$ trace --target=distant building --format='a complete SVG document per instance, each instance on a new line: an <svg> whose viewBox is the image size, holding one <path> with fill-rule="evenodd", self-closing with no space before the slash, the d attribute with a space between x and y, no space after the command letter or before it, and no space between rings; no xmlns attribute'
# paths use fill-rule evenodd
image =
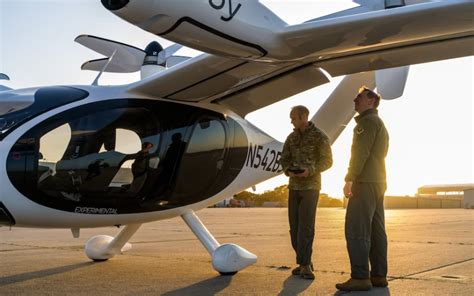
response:
<svg viewBox="0 0 474 296"><path fill-rule="evenodd" d="M463 205L464 208L469 209L474 209L474 189L466 189L468 190L464 190Z"/></svg>
<svg viewBox="0 0 474 296"><path fill-rule="evenodd" d="M235 199L234 197L229 197L218 203L217 203L212 207L249 207L254 206L254 203L252 201Z"/></svg>
<svg viewBox="0 0 474 296"><path fill-rule="evenodd" d="M455 184L433 185L425 185L418 188L416 196L427 197L447 197L462 198L465 190L474 189L474 183L468 183L466 184Z"/></svg>
<svg viewBox="0 0 474 296"><path fill-rule="evenodd" d="M466 184L451 184L429 185L425 185L418 188L417 193L414 197L404 196L385 196L384 201L384 205L386 209L418 208L459 208L474 209L474 183L470 183ZM344 207L347 206L348 199L344 197Z"/></svg>
<svg viewBox="0 0 474 296"><path fill-rule="evenodd" d="M229 207L231 202L232 199L233 201L233 197L229 197L215 204L214 207Z"/></svg>

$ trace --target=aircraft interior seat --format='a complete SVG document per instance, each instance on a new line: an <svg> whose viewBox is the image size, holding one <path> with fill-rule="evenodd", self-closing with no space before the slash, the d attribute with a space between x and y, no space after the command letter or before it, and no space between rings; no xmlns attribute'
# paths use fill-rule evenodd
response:
<svg viewBox="0 0 474 296"><path fill-rule="evenodd" d="M70 178L72 182L73 187L77 187L80 192L106 192L111 181L119 169L126 156L125 154L115 151L105 151L107 152L93 153L76 159L62 160L56 164L56 176L64 178Z"/></svg>
<svg viewBox="0 0 474 296"><path fill-rule="evenodd" d="M107 152L94 153L90 154L74 159L67 159L58 161L56 165L56 171L73 170L79 170L88 169L89 165L93 163L98 160L102 160L110 166L113 167L119 167L119 165L125 157L126 155L122 153L115 151L105 151Z"/></svg>
<svg viewBox="0 0 474 296"><path fill-rule="evenodd" d="M38 165L38 179L37 183L39 184L40 183L49 177L53 174L53 171L49 166L41 165L42 164Z"/></svg>
<svg viewBox="0 0 474 296"><path fill-rule="evenodd" d="M147 178L147 174L146 173L134 179L130 185L129 189L128 187L128 192L134 193L138 193L142 188Z"/></svg>

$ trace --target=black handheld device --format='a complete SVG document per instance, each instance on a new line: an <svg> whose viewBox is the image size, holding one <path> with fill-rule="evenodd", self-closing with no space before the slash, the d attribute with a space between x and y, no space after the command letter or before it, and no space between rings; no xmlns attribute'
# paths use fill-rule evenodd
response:
<svg viewBox="0 0 474 296"><path fill-rule="evenodd" d="M290 172L297 174L303 173L304 171L304 169L297 167L291 167L287 170Z"/></svg>

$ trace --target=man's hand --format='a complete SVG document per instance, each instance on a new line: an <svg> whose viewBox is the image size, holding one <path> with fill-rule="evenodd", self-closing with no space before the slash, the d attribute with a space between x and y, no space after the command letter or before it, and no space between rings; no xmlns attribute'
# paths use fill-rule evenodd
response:
<svg viewBox="0 0 474 296"><path fill-rule="evenodd" d="M351 181L347 181L344 186L343 190L345 197L350 198L352 197L352 186L353 182Z"/></svg>
<svg viewBox="0 0 474 296"><path fill-rule="evenodd" d="M308 168L304 168L304 171L296 176L300 177L307 177L309 176L309 172Z"/></svg>

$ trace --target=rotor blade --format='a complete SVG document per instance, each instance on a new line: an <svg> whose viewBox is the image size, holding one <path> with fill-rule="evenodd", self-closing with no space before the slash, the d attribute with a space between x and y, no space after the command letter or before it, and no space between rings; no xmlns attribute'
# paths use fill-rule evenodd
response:
<svg viewBox="0 0 474 296"><path fill-rule="evenodd" d="M190 57L182 56L170 56L166 61L166 67L169 68L170 68L187 60L191 58Z"/></svg>
<svg viewBox="0 0 474 296"><path fill-rule="evenodd" d="M305 23L323 20L328 19L345 16L352 15L369 12L379 10L383 10L385 6L384 5L384 0L356 0L352 1L360 5L358 6L343 10L330 14L306 21Z"/></svg>
<svg viewBox="0 0 474 296"><path fill-rule="evenodd" d="M337 138L341 133L355 114L353 99L357 94L360 87L364 85L373 89L375 86L375 82L374 71L348 75L344 78L313 117L311 120L317 127L324 131L329 138L331 143L334 143Z"/></svg>
<svg viewBox="0 0 474 296"><path fill-rule="evenodd" d="M10 80L10 79L6 74L2 73L0 73L0 80Z"/></svg>
<svg viewBox="0 0 474 296"><path fill-rule="evenodd" d="M88 35L80 35L74 40L78 43L107 57L111 56L113 52L115 52L114 65L120 65L124 68L132 66L133 67L140 67L143 63L146 53L142 50L133 46L118 42L94 36Z"/></svg>
<svg viewBox="0 0 474 296"><path fill-rule="evenodd" d="M322 16L317 18L306 21L304 22L306 23L323 20L328 19L345 16L352 15L369 12L375 10L380 10L374 8L363 6L357 6L359 7L355 7L337 12L327 15Z"/></svg>
<svg viewBox="0 0 474 296"><path fill-rule="evenodd" d="M183 47L181 44L174 44L168 47L163 50L165 53L165 57L166 59L170 57L180 49Z"/></svg>
<svg viewBox="0 0 474 296"><path fill-rule="evenodd" d="M384 8L386 4L390 4L391 0L353 0L351 1L360 5L360 6L364 6L375 7L375 6L379 7ZM432 2L435 0L404 0L405 5L410 5L422 3L427 2Z"/></svg>
<svg viewBox="0 0 474 296"><path fill-rule="evenodd" d="M402 67L392 68L380 70L375 71L375 75L376 85L378 93L382 96L382 99L388 100L392 100L402 96L403 94L407 79L409 70L409 66Z"/></svg>
<svg viewBox="0 0 474 296"><path fill-rule="evenodd" d="M117 64L115 58L108 66L104 72L117 73L130 73L135 72L140 70L141 66L141 65L134 64L134 65L130 64L126 64L120 61ZM103 59L90 60L81 65L81 70L100 71L101 71L107 62L109 58L101 58Z"/></svg>
<svg viewBox="0 0 474 296"><path fill-rule="evenodd" d="M360 5L355 7L340 11L327 15L314 19L305 22L310 22L339 17L357 14L386 9L386 5L396 5L392 7L397 7L402 1L394 1L390 2L389 0L353 0L352 2L356 3ZM425 2L429 2L432 0L404 0L404 5L409 5L421 3Z"/></svg>
<svg viewBox="0 0 474 296"><path fill-rule="evenodd" d="M170 57L177 51L181 48L182 48L182 45L178 44L174 44L164 49L158 53L158 57L157 64L162 65L164 65L169 57Z"/></svg>

